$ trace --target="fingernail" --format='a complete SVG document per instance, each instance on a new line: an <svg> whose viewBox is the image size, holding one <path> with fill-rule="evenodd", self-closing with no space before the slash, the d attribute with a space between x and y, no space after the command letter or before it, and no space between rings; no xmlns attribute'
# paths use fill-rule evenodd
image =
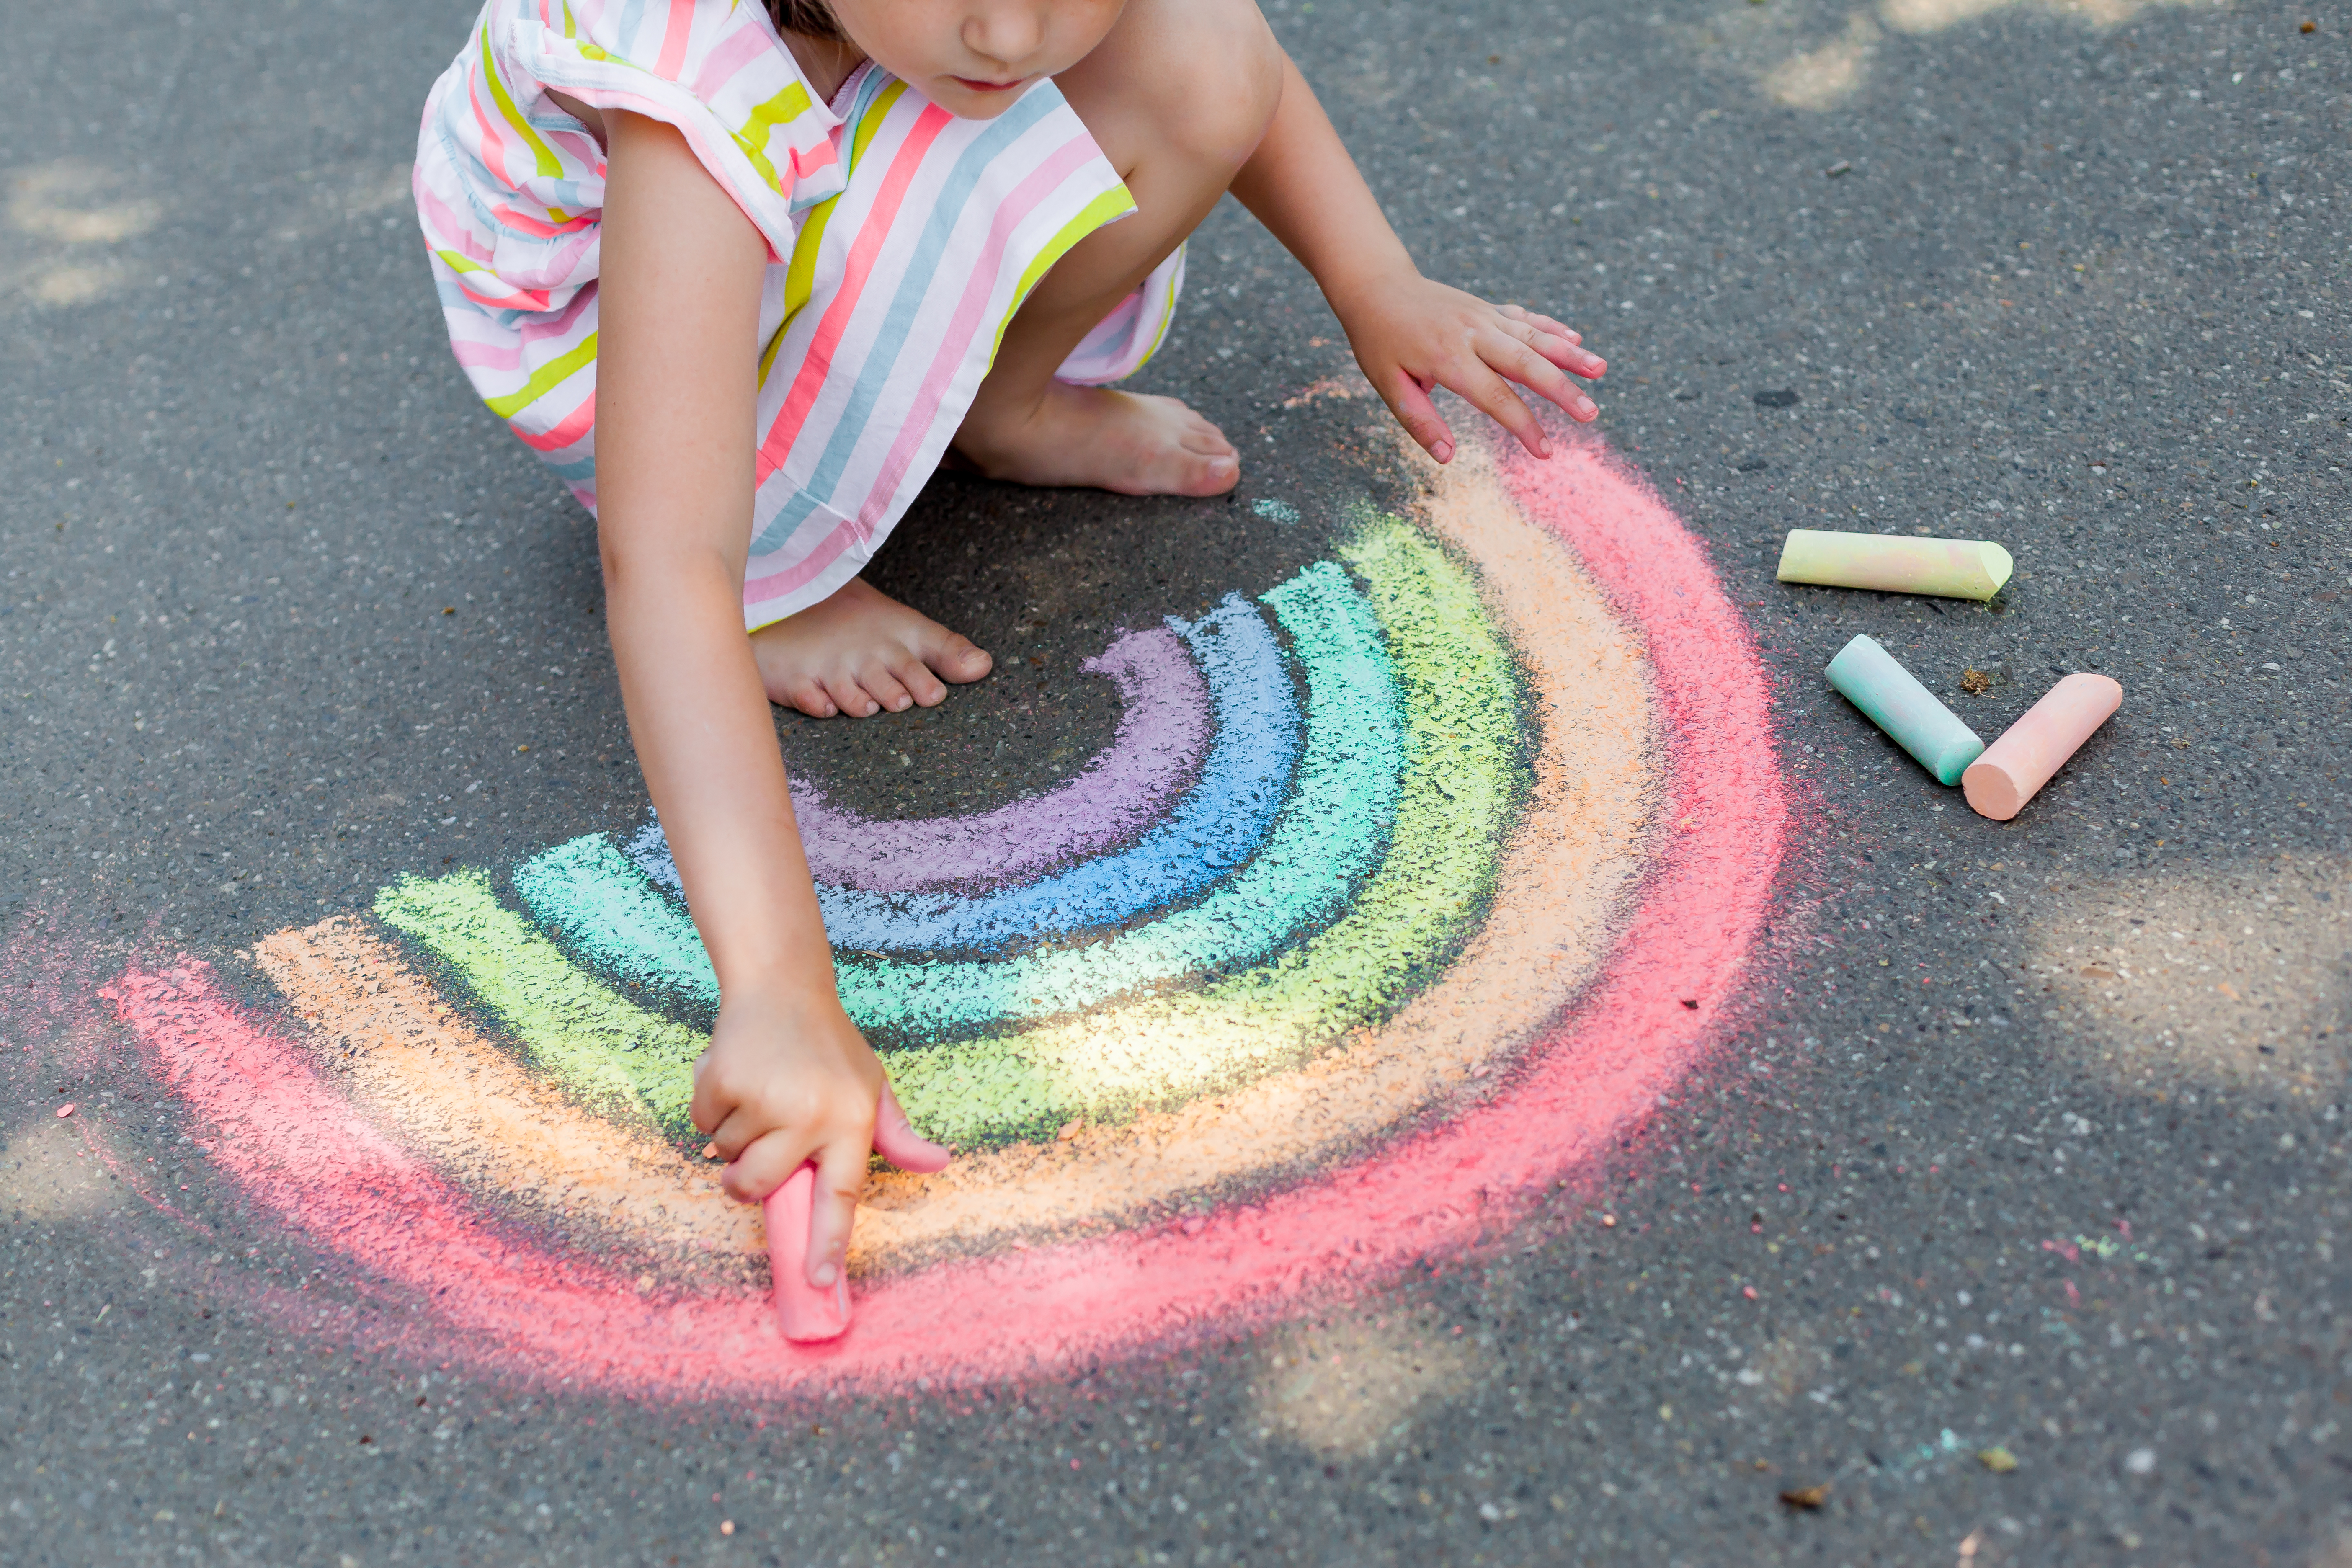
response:
<svg viewBox="0 0 2352 1568"><path fill-rule="evenodd" d="M1431 448L1431 452L1435 460L1442 464L1450 462L1454 451L1454 445L1449 441L1440 441Z"/></svg>
<svg viewBox="0 0 2352 1568"><path fill-rule="evenodd" d="M1578 418L1588 419L1597 416L1597 405L1588 398L1580 397L1574 405L1573 411Z"/></svg>

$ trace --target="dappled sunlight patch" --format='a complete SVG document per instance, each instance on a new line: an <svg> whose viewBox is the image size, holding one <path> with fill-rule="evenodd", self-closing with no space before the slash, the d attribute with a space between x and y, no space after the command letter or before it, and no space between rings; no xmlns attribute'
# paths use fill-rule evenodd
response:
<svg viewBox="0 0 2352 1568"><path fill-rule="evenodd" d="M1864 83L1870 60L1882 34L1865 14L1853 14L1843 35L1816 48L1794 54L1763 73L1760 85L1773 100L1786 107L1814 110L1829 110L1849 99Z"/></svg>
<svg viewBox="0 0 2352 1568"><path fill-rule="evenodd" d="M17 289L41 306L66 307L86 303L117 291L130 279L129 268L106 254L108 248L152 231L163 217L162 202L130 193L126 177L86 160L68 158L34 166L10 176L5 197L5 226L14 238L5 259L0 261L0 289Z"/></svg>
<svg viewBox="0 0 2352 1568"><path fill-rule="evenodd" d="M2290 1099L2331 1089L2345 1081L2352 1013L2352 862L2341 857L2280 858L2089 883L2033 921L2027 964L2041 1021L2057 1049L2126 1091L2164 1094L2187 1085L2263 1089ZM2286 942L2292 932L2298 950L2334 943L2336 961L2316 987L2295 977Z"/></svg>
<svg viewBox="0 0 2352 1568"><path fill-rule="evenodd" d="M2227 0L1882 0L1877 12L1887 26L1907 34L1928 35L1968 22L2011 10L2025 9L2068 17L2102 28L2118 26L2148 9L2198 7L2210 9L2226 8Z"/></svg>
<svg viewBox="0 0 2352 1568"><path fill-rule="evenodd" d="M2062 18L2095 30L2112 29L2149 10L2200 6L2219 9L2230 0L1880 0L1874 5L1822 4L1816 0L1776 0L1769 6L1744 0L1732 0L1688 33L1695 55L1712 67L1747 77L1772 103L1813 113L1832 110L1853 100L1869 86L1874 65L1894 35L1913 41L1935 38L1968 24L2015 12Z"/></svg>
<svg viewBox="0 0 2352 1568"><path fill-rule="evenodd" d="M121 1206L129 1194L126 1187L88 1147L84 1135L70 1121L51 1117L37 1118L13 1133L0 1152L0 1216L19 1224L89 1218Z"/></svg>
<svg viewBox="0 0 2352 1568"><path fill-rule="evenodd" d="M1425 1310L1405 1315L1352 1315L1312 1325L1301 1325L1269 1337L1258 1345L1258 1363L1248 1384L1262 1437L1279 1438L1324 1456L1355 1458L1370 1457L1382 1447L1402 1441L1426 1414L1487 1380L1493 1355L1476 1337Z"/></svg>

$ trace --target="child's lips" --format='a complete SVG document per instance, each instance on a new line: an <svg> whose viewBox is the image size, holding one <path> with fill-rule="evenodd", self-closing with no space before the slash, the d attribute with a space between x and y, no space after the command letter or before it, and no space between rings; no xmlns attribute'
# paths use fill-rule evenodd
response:
<svg viewBox="0 0 2352 1568"><path fill-rule="evenodd" d="M992 93L1012 91L1022 85L1022 79L1001 82L958 77L953 79L967 89L978 92Z"/></svg>

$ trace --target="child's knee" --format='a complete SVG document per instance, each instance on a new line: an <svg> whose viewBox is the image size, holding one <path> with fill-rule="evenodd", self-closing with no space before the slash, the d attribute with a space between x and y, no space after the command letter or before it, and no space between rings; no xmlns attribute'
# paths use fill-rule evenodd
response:
<svg viewBox="0 0 2352 1568"><path fill-rule="evenodd" d="M1200 157L1227 163L1236 170L1255 152L1279 104L1284 54L1251 0L1196 0L1187 6L1181 67L1162 80L1158 92L1170 130L1178 142Z"/></svg>
<svg viewBox="0 0 2352 1568"><path fill-rule="evenodd" d="M1114 160L1124 164L1172 154L1188 162L1237 171L1256 149L1280 100L1284 55L1252 0L1132 0L1105 58L1091 58L1063 82L1075 105Z"/></svg>

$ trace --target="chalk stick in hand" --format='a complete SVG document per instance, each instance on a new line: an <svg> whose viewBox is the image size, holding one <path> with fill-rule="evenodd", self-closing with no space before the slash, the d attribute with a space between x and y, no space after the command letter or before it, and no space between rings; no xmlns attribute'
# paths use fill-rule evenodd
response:
<svg viewBox="0 0 2352 1568"><path fill-rule="evenodd" d="M828 1289L821 1289L808 1283L807 1269L816 1173L814 1163L804 1164L764 1200L763 1210L775 1304L784 1338L794 1342L822 1342L840 1337L850 1326L852 1311L845 1268ZM915 1133L892 1089L886 1085L878 1106L873 1150L903 1170L926 1175L944 1170L950 1162L950 1151Z"/></svg>
<svg viewBox="0 0 2352 1568"><path fill-rule="evenodd" d="M850 1327L851 1312L845 1273L839 1273L829 1289L819 1290L806 1279L815 1171L814 1163L805 1163L764 1200L763 1210L774 1298L784 1338L796 1342L820 1342L840 1337Z"/></svg>

